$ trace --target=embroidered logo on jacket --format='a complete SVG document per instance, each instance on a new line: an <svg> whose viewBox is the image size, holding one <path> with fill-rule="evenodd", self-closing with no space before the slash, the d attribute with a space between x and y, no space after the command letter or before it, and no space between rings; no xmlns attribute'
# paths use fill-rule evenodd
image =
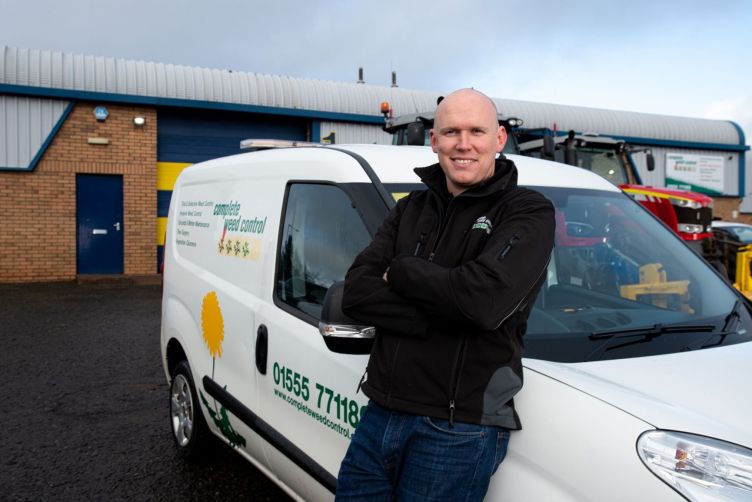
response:
<svg viewBox="0 0 752 502"><path fill-rule="evenodd" d="M473 225L471 229L473 230L477 229L484 230L489 236L492 231L493 226L491 220L485 216L480 216Z"/></svg>

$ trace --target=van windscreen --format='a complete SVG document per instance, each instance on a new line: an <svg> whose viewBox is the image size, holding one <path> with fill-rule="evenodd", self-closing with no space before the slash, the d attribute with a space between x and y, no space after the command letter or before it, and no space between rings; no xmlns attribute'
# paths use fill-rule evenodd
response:
<svg viewBox="0 0 752 502"><path fill-rule="evenodd" d="M737 306L738 295L707 263L640 205L622 193L568 188L530 187L541 192L553 202L556 210L555 245L546 276L531 313L525 337L526 357L562 362L570 362L637 357L700 349L752 340L752 319L743 301ZM385 185L396 199L414 189L425 189L423 185Z"/></svg>

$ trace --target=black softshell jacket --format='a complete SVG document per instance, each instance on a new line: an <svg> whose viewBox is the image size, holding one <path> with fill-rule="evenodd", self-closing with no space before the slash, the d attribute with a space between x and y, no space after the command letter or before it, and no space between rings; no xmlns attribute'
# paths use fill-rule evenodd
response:
<svg viewBox="0 0 752 502"><path fill-rule="evenodd" d="M511 398L522 388L523 337L530 309L544 276L553 245L555 223L553 205L537 191L517 187L517 170L512 162L502 157L496 161L495 173L489 180L454 197L447 193L445 175L438 164L414 170L429 188L402 198L379 228L372 243L357 257L346 276L343 304L345 314L378 328L362 389L368 397L388 409L456 421L503 426L512 429L522 428ZM388 283L381 278L388 268Z"/></svg>

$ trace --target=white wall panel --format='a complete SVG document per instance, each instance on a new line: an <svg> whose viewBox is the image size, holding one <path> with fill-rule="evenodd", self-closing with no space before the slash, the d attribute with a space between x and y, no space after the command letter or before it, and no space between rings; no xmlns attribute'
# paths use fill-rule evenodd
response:
<svg viewBox="0 0 752 502"><path fill-rule="evenodd" d="M384 132L380 127L362 124L355 124L351 123L322 121L320 127L322 137L328 136L332 132L336 132L336 144L391 144L391 135ZM320 138L313 138L314 142Z"/></svg>
<svg viewBox="0 0 752 502"><path fill-rule="evenodd" d="M734 152L722 152L711 150L706 150L686 149L670 147L650 147L655 159L655 169L652 173L647 171L647 166L646 155L642 153L633 154L633 158L643 182L643 184L658 187L665 187L666 161L666 153L674 153L692 155L703 155L722 156L724 159L724 187L723 191L725 195L738 196L738 190L739 174L738 170L739 160L739 154Z"/></svg>

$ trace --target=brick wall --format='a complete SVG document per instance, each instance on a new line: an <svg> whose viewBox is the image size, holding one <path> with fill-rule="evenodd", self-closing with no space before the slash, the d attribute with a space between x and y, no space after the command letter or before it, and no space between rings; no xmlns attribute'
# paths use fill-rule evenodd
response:
<svg viewBox="0 0 752 502"><path fill-rule="evenodd" d="M748 224L752 224L752 214L742 214L739 210L741 198L735 197L715 197L713 204L713 217L728 221L736 221ZM736 217L734 217L734 211L736 211Z"/></svg>
<svg viewBox="0 0 752 502"><path fill-rule="evenodd" d="M156 145L157 113L152 108L106 105L110 114L105 122L97 122L93 114L96 104L77 103L33 172L0 172L0 282L22 282L71 280L76 278L76 173L123 175L124 223L124 274L129 275L154 274L156 266ZM108 145L90 145L87 140L92 137L109 138ZM144 127L136 128L132 121L136 115L147 118Z"/></svg>

